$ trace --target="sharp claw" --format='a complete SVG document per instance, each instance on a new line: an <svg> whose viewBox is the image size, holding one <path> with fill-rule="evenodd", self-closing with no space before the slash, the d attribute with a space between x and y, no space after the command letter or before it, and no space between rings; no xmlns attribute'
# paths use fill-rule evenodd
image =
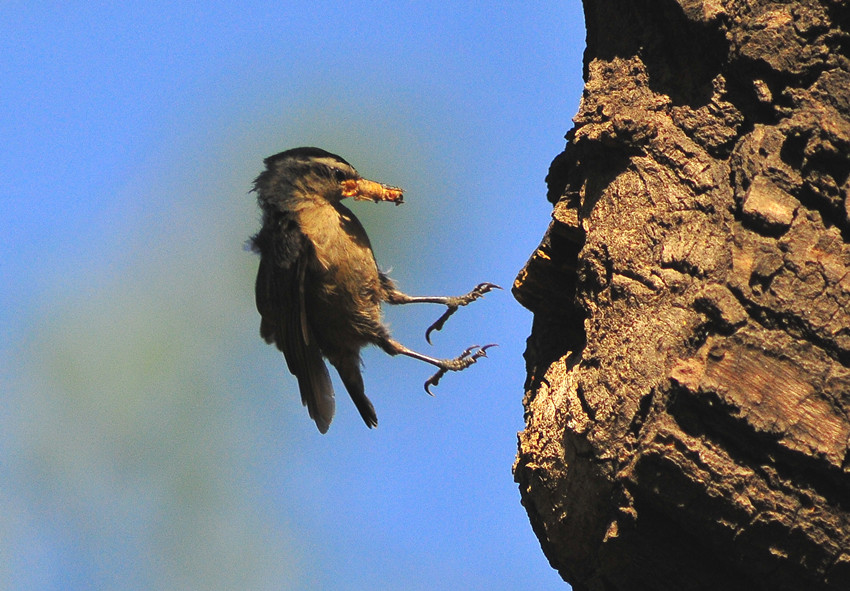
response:
<svg viewBox="0 0 850 591"><path fill-rule="evenodd" d="M449 371L460 371L475 363L480 357L487 357L486 351L490 348L498 345L494 343L483 346L473 345L462 352L457 358L450 360L425 382L424 386L425 392L432 396L434 395L430 390L430 386L437 386L441 378Z"/></svg>
<svg viewBox="0 0 850 591"><path fill-rule="evenodd" d="M503 289L499 285L487 282L478 285L470 292L464 296L457 298L462 301L461 305L465 305L481 297L494 289Z"/></svg>
<svg viewBox="0 0 850 591"><path fill-rule="evenodd" d="M434 331L441 331L447 319L456 312L460 306L464 306L480 298L485 294L494 289L503 289L498 285L486 282L478 285L466 295L455 298L451 298L452 303L447 304L447 310L431 325L427 329L425 334L426 342L431 345L430 335Z"/></svg>
<svg viewBox="0 0 850 591"><path fill-rule="evenodd" d="M482 295L492 290L493 289L497 289L502 290L503 288L499 285L492 283L486 282L478 285L473 291L478 291Z"/></svg>
<svg viewBox="0 0 850 591"><path fill-rule="evenodd" d="M428 379L424 384L424 388L427 394L433 397L434 395L430 390L430 386L437 386L440 380L446 372L446 370L441 369Z"/></svg>
<svg viewBox="0 0 850 591"><path fill-rule="evenodd" d="M498 346L498 344L496 343L491 343L480 348L480 350L476 353L475 357L476 359L482 357L487 357L486 352L487 349Z"/></svg>
<svg viewBox="0 0 850 591"><path fill-rule="evenodd" d="M430 335L434 330L438 331L442 329L445 323L449 317L457 311L458 307L456 306L449 306L446 311L442 314L439 319L427 328L425 335L426 341L431 345Z"/></svg>

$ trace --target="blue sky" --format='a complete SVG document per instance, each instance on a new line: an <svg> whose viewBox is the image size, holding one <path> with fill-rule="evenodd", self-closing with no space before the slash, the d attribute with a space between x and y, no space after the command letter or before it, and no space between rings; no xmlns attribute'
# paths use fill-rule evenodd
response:
<svg viewBox="0 0 850 591"><path fill-rule="evenodd" d="M0 190L0 281L0 389L0 589L565 589L547 563L525 515L511 473L517 431L522 430L523 358L532 316L510 297L510 284L546 229L550 213L543 184L549 161L561 150L580 96L584 32L579 3L464 3L445 8L426 3L158 3L8 3L0 5ZM423 331L443 310L433 306L389 308L386 318L398 340L422 352L450 358L472 343L497 342L489 357L463 373L447 375L429 398L421 388L431 368L370 349L364 353L366 389L378 412L379 428L368 430L338 383L337 415L328 435L320 435L299 402L296 385L279 353L260 340L252 290L257 260L243 245L260 220L250 185L266 156L298 145L316 145L342 155L366 177L405 187L405 205L355 203L352 207L369 231L379 263L411 295L461 294L483 280L508 288L460 310L427 346Z"/></svg>

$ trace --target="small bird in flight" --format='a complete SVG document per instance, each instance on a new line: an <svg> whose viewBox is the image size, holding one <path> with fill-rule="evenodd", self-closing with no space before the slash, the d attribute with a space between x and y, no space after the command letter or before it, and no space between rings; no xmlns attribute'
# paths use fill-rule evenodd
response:
<svg viewBox="0 0 850 591"><path fill-rule="evenodd" d="M297 378L303 403L322 434L328 430L335 411L334 392L323 357L334 366L367 426L378 426L374 407L366 396L361 371L360 349L372 343L391 355L402 354L436 366L439 370L424 383L427 393L449 371L460 371L478 361L492 345L470 347L455 359L439 359L413 351L393 339L382 321L381 302L392 304L429 303L445 305L448 309L426 330L426 341L433 330L439 330L455 311L500 286L484 282L463 296L447 297L408 296L397 289L393 281L378 269L368 236L358 219L340 202L345 198L402 203L402 189L362 178L345 159L316 147L290 149L265 159L266 168L253 183L262 213L262 228L251 240L252 249L261 256L256 283L256 304L261 317L260 334L268 344L274 343L283 353L289 370Z"/></svg>

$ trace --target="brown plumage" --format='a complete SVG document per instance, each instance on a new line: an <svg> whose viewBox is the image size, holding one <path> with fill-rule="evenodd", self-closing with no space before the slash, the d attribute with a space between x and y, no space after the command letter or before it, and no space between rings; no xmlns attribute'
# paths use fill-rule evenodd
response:
<svg viewBox="0 0 850 591"><path fill-rule="evenodd" d="M378 425L374 407L366 395L360 369L360 348L373 343L391 355L404 354L437 366L439 371L426 382L426 391L448 371L461 371L486 354L487 347L471 347L456 359L438 359L414 352L393 340L382 321L381 302L396 304L424 302L447 305L447 312L427 330L439 330L449 314L498 286L484 282L463 297L410 297L397 290L393 282L378 269L367 234L358 219L340 201L346 197L401 203L402 190L364 179L342 158L317 148L295 148L265 159L266 170L258 176L254 185L263 214L261 231L252 238L252 247L261 256L256 283L256 304L261 316L260 336L283 352L289 370L298 380L302 401L321 432L326 433L334 414L334 393L323 357L335 367L364 421L370 428Z"/></svg>

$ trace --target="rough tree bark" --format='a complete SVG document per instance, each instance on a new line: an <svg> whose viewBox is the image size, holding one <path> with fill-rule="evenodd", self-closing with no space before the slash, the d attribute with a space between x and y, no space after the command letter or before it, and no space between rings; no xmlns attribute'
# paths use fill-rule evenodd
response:
<svg viewBox="0 0 850 591"><path fill-rule="evenodd" d="M514 296L535 314L527 349L526 428L520 434L515 476L533 527L550 562L576 590L697 589L850 589L850 158L850 8L845 0L774 2L764 0L584 0L588 40L584 66L585 90L565 151L554 159L547 180L554 217L546 236L516 280Z"/></svg>

